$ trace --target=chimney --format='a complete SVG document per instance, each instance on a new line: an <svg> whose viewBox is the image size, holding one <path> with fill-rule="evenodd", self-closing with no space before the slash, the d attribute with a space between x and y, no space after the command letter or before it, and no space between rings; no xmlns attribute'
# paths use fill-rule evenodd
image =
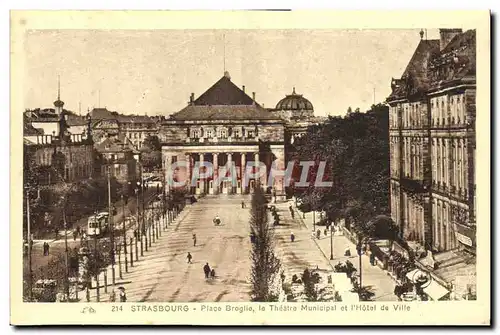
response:
<svg viewBox="0 0 500 335"><path fill-rule="evenodd" d="M242 88L243 92L245 92L245 85L243 85Z"/></svg>
<svg viewBox="0 0 500 335"><path fill-rule="evenodd" d="M439 29L440 35L440 51L442 51L449 43L455 36L462 33L462 29L458 29L452 28L454 29Z"/></svg>
<svg viewBox="0 0 500 335"><path fill-rule="evenodd" d="M254 105L256 101L255 102L255 97L256 93L254 92L252 92L252 96L253 102Z"/></svg>
<svg viewBox="0 0 500 335"><path fill-rule="evenodd" d="M190 100L190 104L193 105L194 103L194 93L191 93Z"/></svg>

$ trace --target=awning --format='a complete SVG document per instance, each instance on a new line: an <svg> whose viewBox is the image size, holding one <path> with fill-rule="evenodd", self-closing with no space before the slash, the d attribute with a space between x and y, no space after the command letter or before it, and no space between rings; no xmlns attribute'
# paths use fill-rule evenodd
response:
<svg viewBox="0 0 500 335"><path fill-rule="evenodd" d="M406 276L409 280L413 282L413 278L415 274L419 271L420 271L419 269L415 269L411 271L406 274Z"/></svg>
<svg viewBox="0 0 500 335"><path fill-rule="evenodd" d="M432 280L429 285L422 290L432 299L432 300L437 301L439 300L449 293L449 291L444 287L439 284L436 281Z"/></svg>

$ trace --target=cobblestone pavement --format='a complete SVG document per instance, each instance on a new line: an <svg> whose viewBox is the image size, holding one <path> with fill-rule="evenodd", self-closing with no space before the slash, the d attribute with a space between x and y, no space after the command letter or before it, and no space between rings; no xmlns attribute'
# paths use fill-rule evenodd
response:
<svg viewBox="0 0 500 335"><path fill-rule="evenodd" d="M139 260L123 277L125 279L116 281L116 287L123 286L127 293L127 302L209 302L224 301L228 302L249 301L249 277L251 262L249 256L250 250L249 227L249 208L241 209L242 198L249 204L250 196L220 196L207 196L191 206L187 206L174 222ZM216 278L212 280L205 280L203 268L206 262L215 269ZM214 226L212 221L216 214L220 216L222 222L221 226ZM101 301L107 301L110 296L101 289ZM187 252L193 255L192 264L187 263ZM197 245L193 246L192 233L197 235ZM91 301L95 301L95 288L91 292ZM110 286L107 293L111 292Z"/></svg>

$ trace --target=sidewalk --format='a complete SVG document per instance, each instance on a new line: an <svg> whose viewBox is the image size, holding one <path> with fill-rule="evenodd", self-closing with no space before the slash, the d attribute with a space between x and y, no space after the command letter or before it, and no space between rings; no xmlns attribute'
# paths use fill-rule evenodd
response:
<svg viewBox="0 0 500 335"><path fill-rule="evenodd" d="M128 274L125 270L125 266L123 248L121 248L120 255L116 254L115 275L115 285L116 301L119 302L119 294L118 287L124 287L127 297L127 301L142 301L150 289L151 283L157 282L153 279L163 274L158 271L158 265L164 263L162 251L167 250L167 244L170 243L169 236L172 232L177 230L178 226L188 214L191 211L192 205L186 205L183 211L168 225L167 229L161 229L161 236L149 245L148 241L148 251L144 250L144 256L140 256L140 243L138 243L139 255L139 260L136 262L135 246L133 246L133 266L130 266L130 248L127 244ZM113 289L112 282L112 271L110 265L107 269L107 294L104 289L104 271L99 277L100 302L109 302L109 296ZM97 292L94 278L92 278L92 289L90 289L90 302L97 302ZM79 301L86 304L86 290L79 290ZM122 280L119 276L119 265L118 260L120 256L122 267Z"/></svg>
<svg viewBox="0 0 500 335"><path fill-rule="evenodd" d="M306 213L303 219L303 214L293 205L295 212L295 218L300 221L307 229L310 240L314 241L315 245L321 252L326 260L333 266L338 263L349 259L358 270L359 268L359 258L356 252L356 245L351 242L347 237L337 232L331 239L329 232L325 237L324 232L325 226L316 226L316 230L320 228L321 234L320 240L311 238L311 234L313 227L313 216L312 212ZM400 301L393 293L395 285L394 281L385 270L383 270L377 266L371 266L368 255L362 255L362 283L363 287L369 287L374 294L373 300L380 301ZM344 256L344 251L348 246L353 256L348 257ZM331 248L331 240L333 243L333 260L330 260ZM316 222L318 221L319 215L316 213Z"/></svg>
<svg viewBox="0 0 500 335"><path fill-rule="evenodd" d="M276 251L277 255L281 261L286 278L290 279L294 274L300 277L306 268L313 269L319 269L320 272L329 272L334 271L327 259L320 253L310 251L317 247L311 237L310 231L297 219L297 214L293 220L288 208L289 202L279 202L275 204L272 203L276 208L280 216L280 224L274 227L274 231L276 243ZM293 231L295 237L295 241L291 243L290 236Z"/></svg>

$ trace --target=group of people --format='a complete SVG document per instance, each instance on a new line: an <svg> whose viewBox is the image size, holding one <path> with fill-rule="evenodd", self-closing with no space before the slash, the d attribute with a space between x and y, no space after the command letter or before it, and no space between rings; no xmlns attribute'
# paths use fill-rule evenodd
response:
<svg viewBox="0 0 500 335"><path fill-rule="evenodd" d="M208 262L203 266L203 270L205 275L205 279L211 279L215 278L215 269L211 268L210 267ZM213 220L213 223L217 226L221 224L221 220L219 216L217 214ZM187 254L187 262L188 264L192 264L193 257L191 253L189 251ZM192 236L193 243L193 247L196 247L197 241L197 237L195 233L193 233ZM242 200L242 208L245 208L245 204Z"/></svg>
<svg viewBox="0 0 500 335"><path fill-rule="evenodd" d="M127 300L125 289L124 287L120 287L118 288L119 292L119 301L122 302L126 302ZM115 302L116 300L116 294L115 290L112 290L109 297L110 302Z"/></svg>
<svg viewBox="0 0 500 335"><path fill-rule="evenodd" d="M215 278L215 270L213 268L211 269L208 262L204 265L203 270L205 275L205 279L211 279Z"/></svg>

